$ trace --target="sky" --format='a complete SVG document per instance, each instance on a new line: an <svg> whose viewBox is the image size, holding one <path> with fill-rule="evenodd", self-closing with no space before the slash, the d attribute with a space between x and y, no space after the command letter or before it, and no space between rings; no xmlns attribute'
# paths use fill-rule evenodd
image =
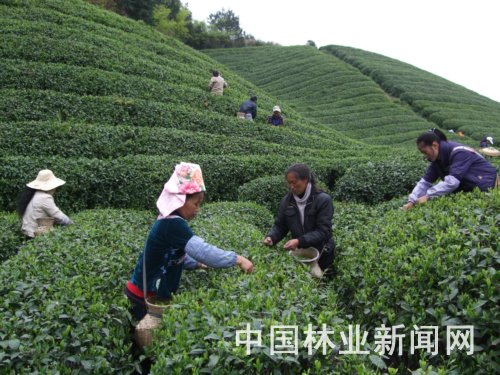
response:
<svg viewBox="0 0 500 375"><path fill-rule="evenodd" d="M274 42L283 45L304 45L309 40L313 40L318 47L331 44L353 47L377 53L406 62L466 87L500 103L500 0L419 0L309 0L305 1L239 0L186 0L194 19L206 21L209 15L223 8L232 10L240 18L240 25L245 32L261 40Z"/></svg>

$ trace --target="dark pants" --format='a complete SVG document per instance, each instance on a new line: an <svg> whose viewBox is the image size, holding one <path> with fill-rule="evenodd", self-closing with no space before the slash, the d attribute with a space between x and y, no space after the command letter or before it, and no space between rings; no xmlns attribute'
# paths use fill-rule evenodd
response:
<svg viewBox="0 0 500 375"><path fill-rule="evenodd" d="M322 252L320 257L318 260L318 265L319 265L325 276L330 277L334 275L333 263L334 259L334 248L330 249L326 247L325 247Z"/></svg>
<svg viewBox="0 0 500 375"><path fill-rule="evenodd" d="M131 304L131 309L130 311L135 320L138 321L142 320L147 313L147 309L146 307L144 298L141 298L129 291L127 287L126 286L124 292Z"/></svg>

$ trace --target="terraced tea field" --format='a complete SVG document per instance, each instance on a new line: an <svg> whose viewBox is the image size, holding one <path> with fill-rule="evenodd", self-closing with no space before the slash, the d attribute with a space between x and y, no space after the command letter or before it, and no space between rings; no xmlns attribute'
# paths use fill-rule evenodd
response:
<svg viewBox="0 0 500 375"><path fill-rule="evenodd" d="M371 79L344 61L328 55L308 46L296 46L294 47L263 47L239 49L218 49L204 51L210 56L215 58L257 85L287 103L306 118L321 124L327 124L332 128L340 131L348 137L372 144L390 144L395 146L406 143L414 144L414 139L422 132L430 128L434 125L414 113L411 109L390 97Z"/></svg>
<svg viewBox="0 0 500 375"><path fill-rule="evenodd" d="M201 53L138 22L110 13L80 0L0 0L0 322L0 373L137 374L146 355L152 361L151 374L321 374L426 373L490 374L498 372L498 254L500 192L463 194L442 198L405 214L397 208L426 168L414 146L415 136L436 124L462 129L471 136L463 140L474 145L498 111L496 104L423 73L407 84L411 68L389 61L383 75L378 69L387 61L363 51L329 47L327 53L308 47L275 47L217 50ZM211 243L249 257L256 267L249 276L236 269L184 272L180 289L155 336L154 345L140 357L132 344L130 304L122 293L156 215L155 201L176 163L184 161L201 164L209 201L192 225L193 231ZM316 280L284 251L261 245L286 188L283 175L288 166L298 161L310 164L323 189L334 195L334 237L337 243L336 276L332 281ZM19 191L45 167L68 182L56 192L55 202L77 223L28 241L20 233L20 221L14 212ZM438 356L422 350L395 355L382 355L374 349L374 330L382 325L402 325L407 349L414 325L439 325ZM337 346L323 354L319 345L310 355L304 345L294 354L272 353L271 326L281 325L297 326L302 341L309 324L317 331L325 325L334 332L331 338ZM459 351L445 354L447 325L475 325L474 355ZM369 333L368 354L340 353L349 347L341 334L356 324ZM236 332L247 326L263 332L261 345L247 354L245 346L237 343ZM235 112L252 93L258 96L258 115L254 123L236 119ZM212 97L206 88L213 68L219 69L230 84L223 97ZM264 123L276 103L281 106L288 124L282 129ZM461 128L458 119L477 118ZM489 113L489 119L476 117L481 110Z"/></svg>
<svg viewBox="0 0 500 375"><path fill-rule="evenodd" d="M326 46L321 49L328 52L355 67L378 83L387 92L391 95L410 105L416 112L421 114L440 127L464 132L467 136L479 141L485 136L500 138L500 103L480 95L459 85L400 61L373 53L353 48L337 46Z"/></svg>

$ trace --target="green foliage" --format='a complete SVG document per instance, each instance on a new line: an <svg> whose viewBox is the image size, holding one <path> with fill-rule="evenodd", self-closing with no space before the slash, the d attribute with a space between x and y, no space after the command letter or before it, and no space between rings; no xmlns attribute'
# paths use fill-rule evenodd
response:
<svg viewBox="0 0 500 375"><path fill-rule="evenodd" d="M244 35L244 33L240 26L239 22L239 18L232 10L228 9L227 12L223 7L223 9L209 15L208 20L210 27L217 30L221 32L225 32L229 33L234 36L234 40L240 38Z"/></svg>
<svg viewBox="0 0 500 375"><path fill-rule="evenodd" d="M156 358L151 372L157 374L164 373L181 374L187 370L194 373L243 374L279 371L283 373L298 374L308 370L318 374L338 371L342 373L351 372L368 365L366 358L343 356L322 355L320 351L309 357L305 349L301 349L297 357L290 355L270 355L269 331L272 324L299 325L299 330L306 329L309 323L316 327L324 323L331 327L339 327L342 322L335 295L327 285L323 285L308 274L306 268L291 259L287 253L260 245L264 233L247 221L240 221L237 215L219 211L219 215L214 214L196 219L192 226L197 233L202 232L205 239L223 248L231 249L250 258L255 265L255 272L249 275L244 274L238 269L197 271L184 274L182 293L175 295L171 308L164 314L162 325L155 336L154 346L149 353ZM236 330L244 329L247 322L254 329L262 329L263 347L253 349L250 356L245 355L245 346L236 346ZM253 221L259 222L261 215L258 211ZM270 216L268 212L265 219L269 222Z"/></svg>
<svg viewBox="0 0 500 375"><path fill-rule="evenodd" d="M361 202L371 204L386 201L398 196L409 193L424 173L425 171L425 163L417 159L409 161L401 160L392 160L386 161L370 162L353 166L339 180L335 187L334 198L340 200Z"/></svg>
<svg viewBox="0 0 500 375"><path fill-rule="evenodd" d="M275 215L278 210L280 202L289 191L284 176L284 171L281 175L261 177L244 184L245 185L240 186L238 193L238 201L250 201L255 202L267 208ZM328 187L320 181L317 186L324 191L329 193Z"/></svg>
<svg viewBox="0 0 500 375"><path fill-rule="evenodd" d="M273 221L272 213L267 209L257 204L249 202L216 202L204 206L194 223L193 222L194 228L198 229L198 222L205 222L218 220L224 218L233 218L238 221L253 225L262 231L266 231L271 225ZM211 236L215 235L213 232Z"/></svg>
<svg viewBox="0 0 500 375"><path fill-rule="evenodd" d="M420 359L424 359L429 364L447 369L456 373L476 373L489 374L498 372L497 349L498 333L494 323L500 318L497 306L499 302L497 265L499 260L498 250L500 234L500 190L489 193L476 192L437 199L406 212L395 209L388 211L384 208L367 208L361 205L338 205L336 234L341 251L338 262L339 276L337 283L341 298L346 304L346 312L352 314L355 321L360 322L369 330L383 323L389 326L404 324L407 340L413 325L439 326L439 355L434 358L422 353L389 359L401 370L418 368ZM475 326L475 354L468 357L463 351L452 353L450 357L445 356L446 325L462 325Z"/></svg>
<svg viewBox="0 0 500 375"><path fill-rule="evenodd" d="M263 176L282 173L291 163L300 161L307 162L321 180L332 182L336 177L342 174L349 163L348 159L340 161L305 158L290 158L255 155L235 156L191 154L183 157L175 156L130 156L105 160L82 158L40 157L6 157L0 158L3 168L0 169L0 209L12 211L15 207L15 200L24 185L35 178L39 170L48 168L68 183L56 191L56 200L61 209L68 211L77 211L85 208L106 207L154 209L156 200L164 184L169 177L176 163L183 161L195 162L201 165L208 192L207 197L210 201L223 200L237 200L238 188L247 182Z"/></svg>
<svg viewBox="0 0 500 375"><path fill-rule="evenodd" d="M239 190L238 200L243 201L253 201L269 209L272 213L276 213L278 209L280 201L288 191L283 175L276 176L271 176L261 177L251 181L241 186Z"/></svg>
<svg viewBox="0 0 500 375"><path fill-rule="evenodd" d="M365 74L369 76L383 88L385 92L409 104L414 110L441 127L463 131L467 136L479 141L485 136L500 137L499 125L500 119L500 104L463 87L403 62L373 53L353 48L332 45L320 48L323 50L334 55L359 69Z"/></svg>
<svg viewBox="0 0 500 375"><path fill-rule="evenodd" d="M153 0L117 0L118 5L121 11L131 18L138 20L141 20L149 24L153 23L152 21L153 9L155 1Z"/></svg>
<svg viewBox="0 0 500 375"><path fill-rule="evenodd" d="M186 272L174 305L164 319L151 355L156 361L152 373L347 373L366 374L386 372L445 373L498 373L496 362L498 306L498 193L459 195L443 198L405 214L396 209L425 169L413 143L418 134L437 123L465 131L472 137L480 137L485 130L496 132L497 107L482 98L417 74L412 82L403 81L412 71L383 60L360 66L361 52L352 61L344 54L335 57L306 46L219 50L207 52L214 60L149 27L76 0L7 0L0 3L2 38L0 53L0 210L14 210L17 193L43 168L50 168L68 183L56 191L56 203L66 212L98 207L141 208L149 212L97 210L70 215L78 224L23 243L19 220L11 213L0 213L0 322L0 373L131 373L139 360L131 356L128 303L121 293L154 218L155 202L175 164L184 160L201 164L208 190L207 201L244 199L259 203L208 203L192 225L195 232L212 243L250 257L257 272L246 276L237 269ZM470 359L463 355L429 357L425 355L393 357L306 354L302 347L298 356L270 356L268 332L271 324L297 324L301 330L324 323L335 331L334 342L340 343L339 331L353 323L368 329L403 322L408 330L415 324L475 324L477 351ZM290 259L287 253L260 245L286 189L282 176L288 165L305 161L335 194L335 201L334 234L337 244L339 277L331 283L312 279L305 268ZM234 332L247 322L264 331L264 346L246 357L243 347L236 347ZM251 124L234 118L234 113L251 92L260 97L257 121ZM223 98L209 95L207 85L211 69L220 69L230 85ZM278 129L265 124L265 116L279 103L287 120L287 127ZM201 23L195 24L208 38L191 41L203 45L228 42ZM162 1L173 12L162 18L172 20L181 9L178 0ZM366 206L352 201L376 203L395 197L379 206ZM226 64L253 82L246 81L220 63Z"/></svg>
<svg viewBox="0 0 500 375"><path fill-rule="evenodd" d="M157 5L153 11L152 19L156 29L166 35L182 40L186 39L189 31L188 28L188 22L187 18L191 15L188 9L183 7L175 16L172 15L172 11L167 6L163 5Z"/></svg>
<svg viewBox="0 0 500 375"><path fill-rule="evenodd" d="M29 122L0 123L0 154L12 156L16 155L33 156L51 155L77 158L82 157L103 159L131 155L165 155L186 156L192 154L212 154L235 155L268 154L299 158L308 152L309 148L299 147L288 147L274 143L240 137L234 134L223 135L164 128L125 126L118 125L112 126L66 122ZM317 152L316 158L354 157L357 152L349 150L334 152L333 150Z"/></svg>
<svg viewBox="0 0 500 375"><path fill-rule="evenodd" d="M21 223L19 218L16 213L0 213L0 263L4 261L14 254L16 254L19 248L24 242L24 237L21 231Z"/></svg>
<svg viewBox="0 0 500 375"><path fill-rule="evenodd" d="M138 254L142 248L147 230L154 218L150 212L129 211L97 210L79 213L73 217L75 225L50 232L27 243L16 256L12 256L0 266L0 296L0 318L2 322L0 333L0 373L40 371L46 373L59 372L63 374L77 373L131 373L137 360L132 359L128 306L123 289Z"/></svg>
<svg viewBox="0 0 500 375"><path fill-rule="evenodd" d="M335 57L305 46L283 47L272 46L247 49L221 49L204 51L205 53L223 63L244 77L288 104L306 118L321 124L326 124L332 129L340 131L344 136L370 143L372 137L380 136L387 140L382 144L397 145L403 140L414 140L415 131L425 131L432 127L428 122L417 115L409 108L389 99L376 83L355 68ZM398 134L400 138L392 140L393 134Z"/></svg>

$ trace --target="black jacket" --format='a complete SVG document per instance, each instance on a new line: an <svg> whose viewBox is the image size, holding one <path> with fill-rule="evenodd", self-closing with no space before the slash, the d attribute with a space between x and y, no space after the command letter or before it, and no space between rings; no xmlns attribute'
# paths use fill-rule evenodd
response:
<svg viewBox="0 0 500 375"><path fill-rule="evenodd" d="M277 216L274 224L268 235L272 240L274 245L285 237L290 230L293 238L299 240L299 248L314 247L321 251L326 244L326 251L330 252L335 248L335 244L332 238L332 221L334 209L331 197L326 193L321 191L312 192L306 204L304 214L304 226L302 226L300 218L300 213L292 193L288 193L281 201Z"/></svg>

